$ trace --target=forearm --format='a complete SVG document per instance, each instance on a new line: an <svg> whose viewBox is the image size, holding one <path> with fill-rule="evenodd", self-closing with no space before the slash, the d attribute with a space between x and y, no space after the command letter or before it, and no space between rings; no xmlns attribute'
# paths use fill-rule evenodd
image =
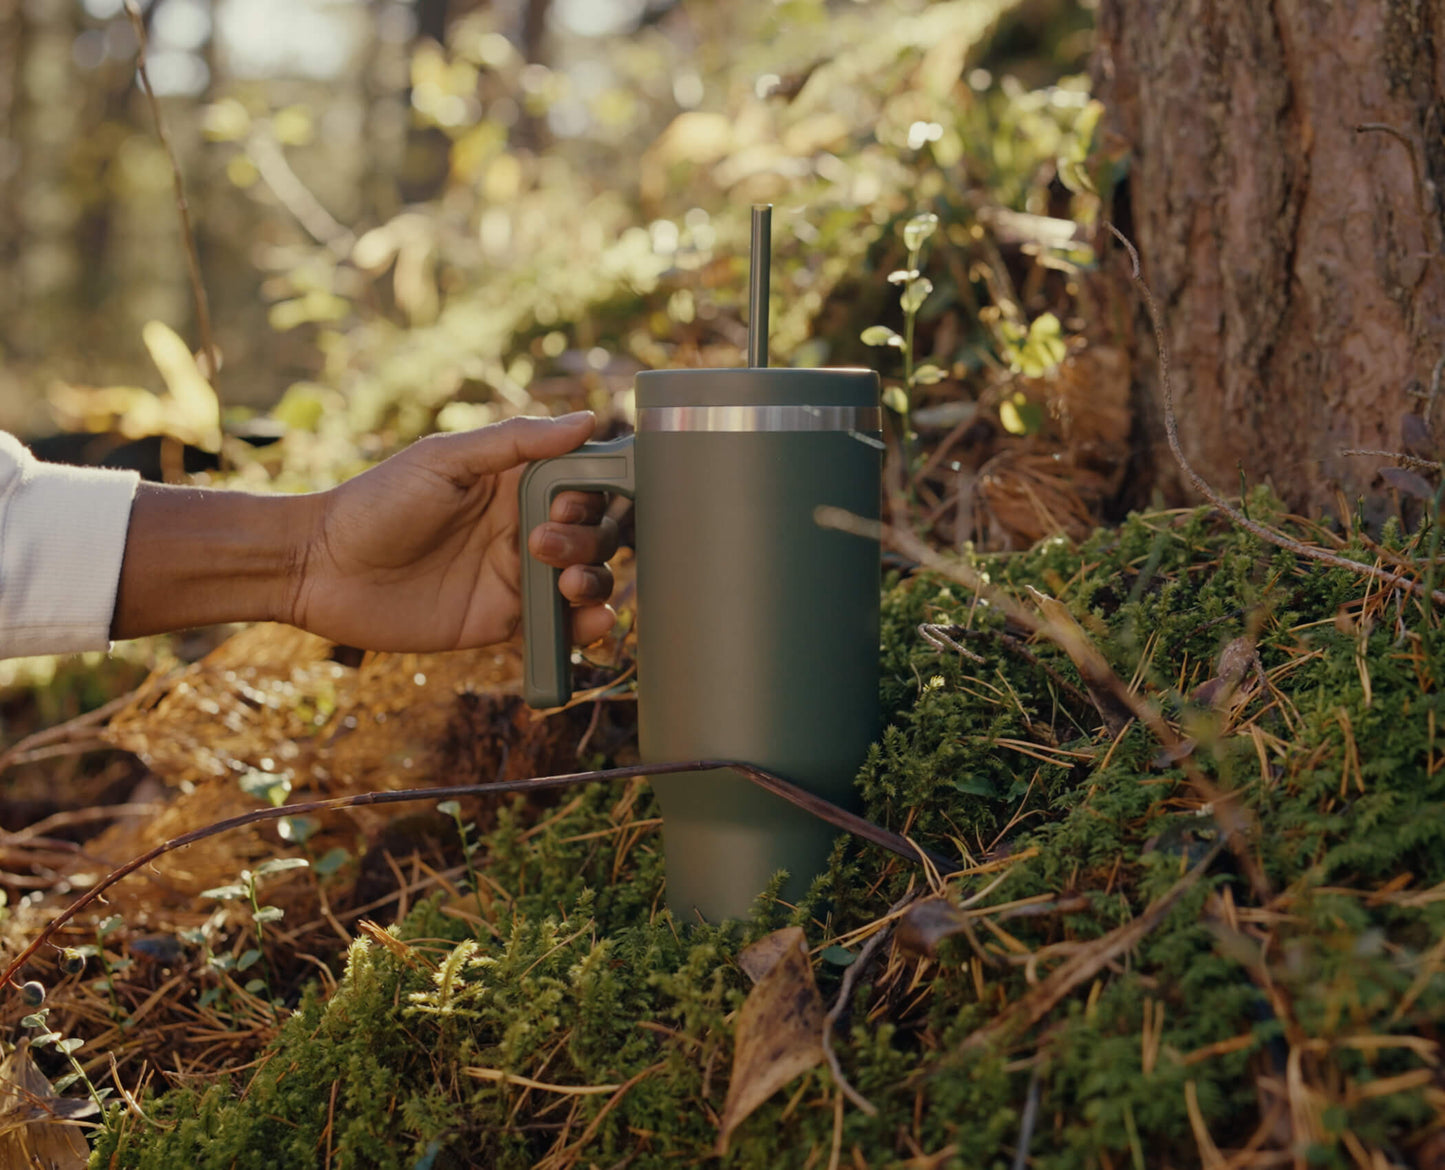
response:
<svg viewBox="0 0 1445 1170"><path fill-rule="evenodd" d="M239 492L141 484L132 507L111 632L114 638L129 638L172 630L233 621L290 621L305 554L315 496L262 496Z"/></svg>

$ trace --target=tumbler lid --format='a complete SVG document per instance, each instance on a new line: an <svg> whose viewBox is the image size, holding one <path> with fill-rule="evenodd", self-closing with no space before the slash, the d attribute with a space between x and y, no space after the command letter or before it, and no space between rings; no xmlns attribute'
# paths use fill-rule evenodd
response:
<svg viewBox="0 0 1445 1170"><path fill-rule="evenodd" d="M746 368L730 367L714 369L677 369L639 372L635 380L636 405L639 410L671 406L842 406L866 408L878 407L880 390L878 374L866 368Z"/></svg>

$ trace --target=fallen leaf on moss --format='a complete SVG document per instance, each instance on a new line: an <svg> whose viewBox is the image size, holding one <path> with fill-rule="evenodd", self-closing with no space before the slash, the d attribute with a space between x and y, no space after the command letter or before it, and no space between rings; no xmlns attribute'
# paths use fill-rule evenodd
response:
<svg viewBox="0 0 1445 1170"><path fill-rule="evenodd" d="M769 934L742 951L739 963L755 984L739 1013L731 1081L719 1128L717 1154L726 1154L731 1134L739 1124L778 1089L824 1060L822 1041L824 1010L809 961L805 936L802 928L790 927Z"/></svg>
<svg viewBox="0 0 1445 1170"><path fill-rule="evenodd" d="M897 946L906 953L931 958L936 957L939 944L947 938L971 932L967 915L944 898L935 897L918 901L908 908L899 921L895 936Z"/></svg>

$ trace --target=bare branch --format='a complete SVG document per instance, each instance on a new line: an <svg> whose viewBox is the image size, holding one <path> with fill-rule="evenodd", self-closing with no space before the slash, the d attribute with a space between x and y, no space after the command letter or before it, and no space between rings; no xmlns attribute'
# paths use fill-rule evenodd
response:
<svg viewBox="0 0 1445 1170"><path fill-rule="evenodd" d="M1340 449L1339 454L1343 456L1360 457L1380 457L1392 460L1401 466L1417 470L1438 471L1445 470L1445 463L1413 456L1406 453L1373 449Z"/></svg>

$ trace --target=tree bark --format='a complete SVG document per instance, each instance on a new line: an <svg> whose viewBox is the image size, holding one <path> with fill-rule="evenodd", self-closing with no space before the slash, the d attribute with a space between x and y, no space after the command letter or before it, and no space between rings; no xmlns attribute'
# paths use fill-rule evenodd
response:
<svg viewBox="0 0 1445 1170"><path fill-rule="evenodd" d="M1199 472L1227 494L1265 480L1293 507L1332 511L1376 490L1383 460L1342 456L1344 448L1403 450L1402 415L1425 413L1424 397L1445 351L1445 261L1440 199L1445 166L1445 0L1100 0L1094 68L1096 91L1107 107L1106 128L1121 137L1132 158L1125 185L1114 193L1114 216L1140 247L1144 273L1164 314L1182 447ZM1134 368L1160 483L1179 492L1182 482L1163 443L1159 366L1121 255L1108 263L1109 278L1132 305ZM1435 434L1444 435L1445 402L1434 403Z"/></svg>

